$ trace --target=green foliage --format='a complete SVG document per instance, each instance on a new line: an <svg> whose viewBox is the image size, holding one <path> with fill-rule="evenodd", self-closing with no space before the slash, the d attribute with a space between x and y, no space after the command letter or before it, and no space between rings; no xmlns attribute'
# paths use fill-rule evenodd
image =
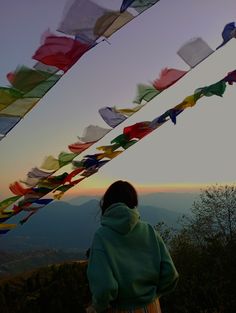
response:
<svg viewBox="0 0 236 313"><path fill-rule="evenodd" d="M50 313L55 313L74 312L76 307L76 312L85 312L85 307L89 304L90 296L86 274L87 262L75 262L59 265L55 265L45 268L1 282L0 287L0 301L1 313L33 313L41 313L45 312Z"/></svg>
<svg viewBox="0 0 236 313"><path fill-rule="evenodd" d="M236 217L236 186L220 186L216 185L203 190L199 196L199 200L193 203L192 212L191 216L184 218L183 226L180 232L174 234L169 242L171 253L180 276L178 285L174 293L166 297L162 301L162 305L166 313L227 313L236 313Z"/></svg>

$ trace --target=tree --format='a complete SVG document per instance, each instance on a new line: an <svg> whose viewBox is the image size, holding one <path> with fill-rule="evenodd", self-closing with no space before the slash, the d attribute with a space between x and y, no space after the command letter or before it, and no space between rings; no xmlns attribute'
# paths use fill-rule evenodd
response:
<svg viewBox="0 0 236 313"><path fill-rule="evenodd" d="M217 184L204 189L206 190L202 190L198 200L194 202L191 210L193 214L189 217L185 217L185 226L187 225L188 228L192 229L192 234L198 242L203 243L214 238L220 238L225 244L235 239L236 227L236 185L226 185L222 186Z"/></svg>

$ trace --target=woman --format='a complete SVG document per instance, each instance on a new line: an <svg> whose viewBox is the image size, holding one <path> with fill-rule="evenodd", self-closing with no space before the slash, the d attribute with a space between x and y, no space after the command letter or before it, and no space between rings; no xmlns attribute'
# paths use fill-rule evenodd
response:
<svg viewBox="0 0 236 313"><path fill-rule="evenodd" d="M114 312L133 312L160 313L159 301L159 297L173 290L176 285L178 278L178 274L168 251L158 233L148 224L140 220L140 216L137 208L138 202L136 190L130 183L123 181L116 181L106 191L100 203L102 213L101 222L101 227L96 231L92 245L89 258L87 274L92 295L92 305L87 308L87 313Z"/></svg>

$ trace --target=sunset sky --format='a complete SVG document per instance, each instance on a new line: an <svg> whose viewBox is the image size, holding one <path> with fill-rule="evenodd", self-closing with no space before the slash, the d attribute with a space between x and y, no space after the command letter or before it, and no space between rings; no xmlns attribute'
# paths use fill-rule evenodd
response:
<svg viewBox="0 0 236 313"><path fill-rule="evenodd" d="M90 124L108 127L98 113L98 109L104 106L132 107L138 83L149 83L158 77L161 70L165 67L173 67L188 71L189 68L176 53L183 43L194 37L200 36L214 49L222 42L221 33L225 24L235 20L236 5L235 0L213 0L197 1L179 0L177 4L170 0L162 0L150 9L124 27L109 39L109 43L102 42L82 57L77 63L38 104L0 143L1 164L0 199L12 196L7 186L16 180L23 179L32 167L39 166L47 154L56 156L62 151L68 151L67 146L77 141L77 136L82 135L84 128ZM215 183L235 183L235 165L236 149L235 144L236 86L228 86L224 98L214 97L201 99L194 108L186 110L177 120L177 125L168 122L102 168L99 172L71 190L70 195L99 193L116 179L128 180L137 186L139 191L147 192L156 191L194 191L205 185ZM0 69L0 86L7 86L6 74L22 64L31 66L35 63L31 57L40 44L40 37L48 28L55 33L61 18L65 0L40 1L34 2L30 0L2 0L0 15ZM123 127L142 121L151 120L177 104L197 88L216 82L222 78L230 71L236 69L236 40L231 40L226 46L216 52L189 73L180 81L147 104L144 108L116 128L85 154L97 153L95 146L105 145L122 132ZM114 7L123 1L113 0ZM94 1L102 4L112 1Z"/></svg>

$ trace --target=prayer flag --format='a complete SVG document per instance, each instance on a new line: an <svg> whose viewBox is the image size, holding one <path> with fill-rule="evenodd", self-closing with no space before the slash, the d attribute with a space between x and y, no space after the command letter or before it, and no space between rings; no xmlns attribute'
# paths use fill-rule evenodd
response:
<svg viewBox="0 0 236 313"><path fill-rule="evenodd" d="M113 128L115 127L125 120L126 118L124 115L117 112L116 112L114 108L110 107L104 107L100 109L99 108L99 113L103 119L109 126Z"/></svg>
<svg viewBox="0 0 236 313"><path fill-rule="evenodd" d="M157 90L157 89L150 85L138 84L137 87L137 94L135 100L132 102L140 104L142 101L143 100L147 101L148 102L150 101L161 92Z"/></svg>
<svg viewBox="0 0 236 313"><path fill-rule="evenodd" d="M0 114L0 133L1 135L5 135L18 123L21 119L20 117L16 116L1 116Z"/></svg>
<svg viewBox="0 0 236 313"><path fill-rule="evenodd" d="M59 160L54 158L53 156L49 156L45 158L42 165L41 164L41 168L48 170L50 170L57 171L60 167Z"/></svg>
<svg viewBox="0 0 236 313"><path fill-rule="evenodd" d="M4 109L0 112L3 115L10 115L16 117L24 117L37 103L40 99L41 98L22 98L18 99L9 105ZM13 128L15 126L14 124Z"/></svg>
<svg viewBox="0 0 236 313"><path fill-rule="evenodd" d="M177 52L178 55L192 68L208 57L208 56L214 52L202 38L193 38L183 45Z"/></svg>
<svg viewBox="0 0 236 313"><path fill-rule="evenodd" d="M32 58L45 64L57 67L59 69L65 72L87 51L91 48L89 44L82 43L77 40L68 37L62 36L57 36L49 33L45 38L43 44L39 47L35 53Z"/></svg>
<svg viewBox="0 0 236 313"><path fill-rule="evenodd" d="M98 37L94 33L94 28L97 21L103 15L108 12L108 10L89 0L75 0L71 5L68 3L65 9L64 15L62 21L59 26L57 30L66 34L76 36L76 35L90 41L95 41Z"/></svg>
<svg viewBox="0 0 236 313"><path fill-rule="evenodd" d="M98 19L95 25L94 30L94 34L98 37L102 36L108 38L114 33L134 18L134 16L130 13L126 11L122 13L118 12L108 12Z"/></svg>
<svg viewBox="0 0 236 313"><path fill-rule="evenodd" d="M223 30L222 35L223 41L221 45L216 48L217 49L218 49L223 46L231 39L234 37L236 37L236 29L235 22L231 22L231 23L226 24Z"/></svg>
<svg viewBox="0 0 236 313"><path fill-rule="evenodd" d="M89 143L98 141L100 139L106 135L111 129L103 128L99 126L95 125L89 125L84 129L83 134L80 138L79 136L78 139L85 143Z"/></svg>
<svg viewBox="0 0 236 313"><path fill-rule="evenodd" d="M188 72L172 68L168 69L169 68L166 68L162 70L158 79L156 79L153 83L153 85L158 91L162 91L167 88L174 84L176 82Z"/></svg>

